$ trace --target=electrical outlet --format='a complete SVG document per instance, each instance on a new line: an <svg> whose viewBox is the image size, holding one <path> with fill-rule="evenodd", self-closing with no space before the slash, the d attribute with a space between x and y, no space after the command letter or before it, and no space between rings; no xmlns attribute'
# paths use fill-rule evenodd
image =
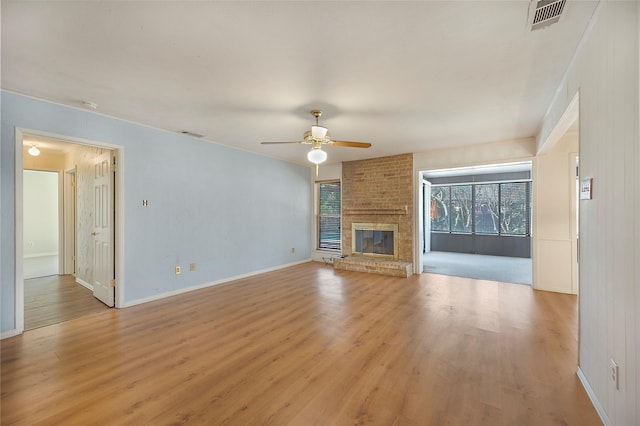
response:
<svg viewBox="0 0 640 426"><path fill-rule="evenodd" d="M175 273L176 275L180 275L181 273L181 268L180 266L176 266L175 269Z"/></svg>
<svg viewBox="0 0 640 426"><path fill-rule="evenodd" d="M616 390L619 390L619 367L616 362L612 359L610 359L610 376Z"/></svg>
<svg viewBox="0 0 640 426"><path fill-rule="evenodd" d="M190 263L189 267L190 271L195 271L196 269L196 264L194 263Z"/></svg>

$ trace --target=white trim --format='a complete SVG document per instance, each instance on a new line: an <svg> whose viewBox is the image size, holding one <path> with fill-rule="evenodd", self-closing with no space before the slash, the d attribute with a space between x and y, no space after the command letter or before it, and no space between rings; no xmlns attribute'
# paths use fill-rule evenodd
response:
<svg viewBox="0 0 640 426"><path fill-rule="evenodd" d="M23 142L24 135L21 128L15 128L15 152L14 173L15 177L14 186L14 194L15 200L14 213L15 249L14 255L15 269L15 291L14 314L14 322L16 335L24 332L24 267L23 260L24 252L23 241L24 237L23 220L24 215L23 210Z"/></svg>
<svg viewBox="0 0 640 426"><path fill-rule="evenodd" d="M591 401L598 414L603 422L604 426L613 426L613 423L609 419L605 411L598 400L594 392L585 376L580 367L578 367L577 372L578 377Z"/></svg>
<svg viewBox="0 0 640 426"><path fill-rule="evenodd" d="M553 147L566 134L568 130L579 118L579 91L577 91L568 105L560 118L548 136L545 141L543 141L537 149L537 155L543 154Z"/></svg>
<svg viewBox="0 0 640 426"><path fill-rule="evenodd" d="M70 274L75 276L76 272L76 264L75 260L76 250L76 231L75 227L76 205L76 197L74 185L76 173L75 166L69 169L63 171L63 209L62 213L63 219L63 242L61 248L63 262L61 272L66 275Z"/></svg>
<svg viewBox="0 0 640 426"><path fill-rule="evenodd" d="M44 252L46 253L41 253L26 255L25 255L22 257L26 259L29 258L43 257L54 256L58 256L59 254L59 252Z"/></svg>
<svg viewBox="0 0 640 426"><path fill-rule="evenodd" d="M64 202L64 170L57 170L58 180L58 255L58 274L63 275L64 273Z"/></svg>
<svg viewBox="0 0 640 426"><path fill-rule="evenodd" d="M50 139L62 142L109 149L113 150L117 165L115 175L116 186L115 191L115 215L116 227L115 231L116 239L114 260L115 264L116 294L116 308L123 307L124 291L124 192L124 160L124 147L110 143L91 140L47 132L15 127L15 169L14 173L15 179L15 256L15 334L20 334L24 332L24 287L23 258L24 254L23 239L23 156L23 140L25 135Z"/></svg>
<svg viewBox="0 0 640 426"><path fill-rule="evenodd" d="M125 238L124 225L125 220L124 207L124 156L125 148L120 146L113 153L115 158L116 168L114 181L115 187L114 203L116 208L114 217L115 225L114 235L115 237L115 251L114 255L115 269L114 273L115 285L115 308L120 308L124 307L125 294L124 251Z"/></svg>
<svg viewBox="0 0 640 426"><path fill-rule="evenodd" d="M75 280L75 282L79 284L93 292L93 285L90 284L78 277L76 277Z"/></svg>
<svg viewBox="0 0 640 426"><path fill-rule="evenodd" d="M311 262L311 257L303 260L255 271L248 273L234 276L215 281L193 286L162 293L147 297L126 302L122 307L129 307L174 296L180 294L213 286L241 279L265 273L270 272L304 263Z"/></svg>
<svg viewBox="0 0 640 426"><path fill-rule="evenodd" d="M414 203L414 231L413 240L414 238L413 268L414 274L420 274L424 272L422 247L420 243L422 239L421 234L423 225L421 224L422 218L420 205L424 203L423 199L422 190L423 171L416 168L415 165L415 153L414 156L414 163L412 184L412 188Z"/></svg>
<svg viewBox="0 0 640 426"><path fill-rule="evenodd" d="M1 333L0 336L0 340L16 336L20 334L22 334L17 331L17 329L11 329L13 330L8 330Z"/></svg>

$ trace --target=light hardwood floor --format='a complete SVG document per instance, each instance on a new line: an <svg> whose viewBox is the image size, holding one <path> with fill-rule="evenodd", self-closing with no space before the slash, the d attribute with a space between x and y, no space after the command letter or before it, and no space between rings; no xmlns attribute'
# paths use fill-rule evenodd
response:
<svg viewBox="0 0 640 426"><path fill-rule="evenodd" d="M90 290L75 282L75 278L70 275L54 275L24 280L24 293L25 299L24 312L25 330L29 330L66 321L70 319L108 310L107 306L95 298Z"/></svg>
<svg viewBox="0 0 640 426"><path fill-rule="evenodd" d="M574 296L534 291L527 286L425 274L406 279L335 270L321 264L309 263L129 308L112 310L34 330L1 342L1 425L63 424L67 425L112 424L149 425L199 424L220 425L588 425L602 424L575 374L577 363L577 302Z"/></svg>

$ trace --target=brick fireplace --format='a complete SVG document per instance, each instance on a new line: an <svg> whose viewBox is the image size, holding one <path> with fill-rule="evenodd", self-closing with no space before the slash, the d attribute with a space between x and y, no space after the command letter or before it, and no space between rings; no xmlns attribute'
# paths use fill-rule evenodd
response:
<svg viewBox="0 0 640 426"><path fill-rule="evenodd" d="M392 156L342 163L342 243L344 259L335 259L334 264L337 269L346 269L400 276L408 276L412 274L414 220L412 175L413 171L413 157L411 153ZM353 224L369 224L379 228L391 225L397 228L394 243L396 247L394 255L389 258L354 251L354 240Z"/></svg>

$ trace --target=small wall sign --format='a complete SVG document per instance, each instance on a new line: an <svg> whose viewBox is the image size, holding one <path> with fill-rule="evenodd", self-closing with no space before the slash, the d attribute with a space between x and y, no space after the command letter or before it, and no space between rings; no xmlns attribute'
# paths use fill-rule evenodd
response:
<svg viewBox="0 0 640 426"><path fill-rule="evenodd" d="M585 179L581 180L580 185L580 199L592 199L592 178L587 178L589 179Z"/></svg>

